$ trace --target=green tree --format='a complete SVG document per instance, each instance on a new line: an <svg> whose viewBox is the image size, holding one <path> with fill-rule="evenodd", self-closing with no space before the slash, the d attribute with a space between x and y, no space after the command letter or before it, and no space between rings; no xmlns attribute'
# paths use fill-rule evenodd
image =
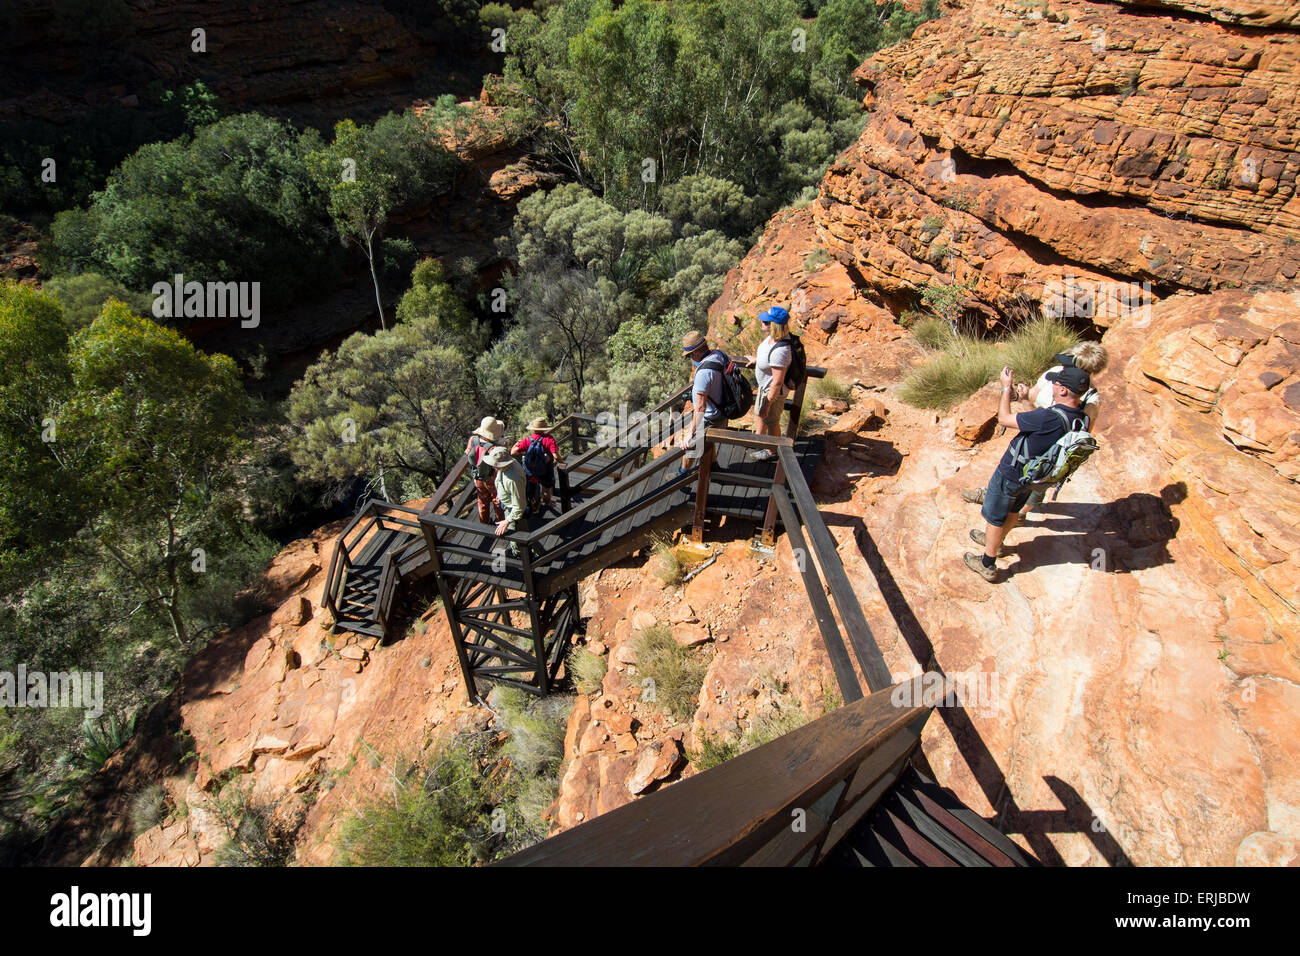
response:
<svg viewBox="0 0 1300 956"><path fill-rule="evenodd" d="M387 114L370 127L360 126L348 119L337 123L331 145L311 153L307 160L315 180L328 197L328 212L341 239L364 250L369 265L381 327L387 329L378 268L379 238L394 210L426 201L450 186L456 164L455 156L434 142L435 129L410 110L400 114Z"/></svg>
<svg viewBox="0 0 1300 956"><path fill-rule="evenodd" d="M327 353L304 373L289 397L289 419L297 433L290 443L291 456L306 479L341 481L359 474L374 476L381 484L381 493L387 498L386 472L396 472L402 487L418 492L431 490L463 452L465 440L481 418L475 398L476 386L469 361L449 340L437 314L414 315L393 328L370 335L358 332L344 341L335 353Z"/></svg>
<svg viewBox="0 0 1300 956"><path fill-rule="evenodd" d="M240 114L199 129L194 136L144 146L121 163L87 208L61 212L54 220L51 239L44 252L44 263L55 273L97 272L132 289L146 290L178 273L199 281L261 281L265 303L285 305L326 277L334 253L322 194L309 177L304 159L320 139L313 131L300 136L282 122L255 114Z"/></svg>

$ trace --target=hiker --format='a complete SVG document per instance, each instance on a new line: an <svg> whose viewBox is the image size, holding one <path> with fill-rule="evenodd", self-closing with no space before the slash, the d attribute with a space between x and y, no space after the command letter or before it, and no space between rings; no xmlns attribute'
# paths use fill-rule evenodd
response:
<svg viewBox="0 0 1300 956"><path fill-rule="evenodd" d="M526 509L526 479L522 464L515 459L504 446L497 445L491 448L484 457L484 463L495 470L495 493L504 514L495 527L495 534L500 537L508 532L529 531ZM511 542L510 552L518 557L519 549L516 543Z"/></svg>
<svg viewBox="0 0 1300 956"><path fill-rule="evenodd" d="M1049 408L1053 404L1052 387L1047 378L1048 373L1059 372L1063 367L1074 366L1082 369L1091 377L1101 373L1109 363L1106 349L1098 342L1082 342L1054 356L1054 365L1041 375L1034 386L1016 385L1015 398L1022 400L1027 399L1035 408ZM1082 400L1084 411L1089 419L1089 431L1096 432L1099 407L1099 393L1092 387ZM1041 513L1041 505L1045 497L1046 489L1034 489L1021 512L1021 521L1027 521L1032 513ZM973 504L983 504L985 487L974 489L965 489L960 493L963 500Z"/></svg>
<svg viewBox="0 0 1300 956"><path fill-rule="evenodd" d="M537 417L528 424L529 435L519 441L510 452L517 457L521 456L525 474L528 480L527 491L528 508L531 513L540 513L544 507L550 507L552 503L556 466L563 466L555 440L551 435L552 428L544 417Z"/></svg>
<svg viewBox="0 0 1300 956"><path fill-rule="evenodd" d="M1063 366L1060 371L1046 373L1046 380L1051 384L1053 401L1051 407L1013 414L1010 406L1012 393L1027 395L1028 389L1023 385L1013 389L1012 371L1008 366L1002 369L998 424L1017 431L987 485L982 511L987 527L970 531L971 540L984 547L983 555L965 551L963 559L967 567L991 583L997 580L996 558L1007 535L1016 525L1033 488L1021 482L1021 466L1053 448L1068 431L1088 428L1088 419L1082 408L1081 398L1091 387L1090 375L1076 366Z"/></svg>
<svg viewBox="0 0 1300 956"><path fill-rule="evenodd" d="M767 334L752 360L755 370L758 387L755 404L755 430L758 435L779 435L781 414L784 409L787 373L794 359L794 347L788 335L789 312L780 306L773 306L758 316ZM771 449L762 449L750 453L749 458L755 461L767 461L776 458L776 453Z"/></svg>
<svg viewBox="0 0 1300 956"><path fill-rule="evenodd" d="M731 359L719 349L710 350L704 336L695 330L685 335L682 342L682 355L691 361L693 369L692 403L688 406L690 418L683 437L684 459L682 470L694 466L702 454L705 432L709 427L724 427L728 422L721 409L724 398L723 372L713 365L727 366ZM711 359L708 366L701 367L706 359ZM716 446L711 459L716 461Z"/></svg>
<svg viewBox="0 0 1300 956"><path fill-rule="evenodd" d="M470 474L476 491L479 520L484 523L491 523L494 511L497 516L502 515L502 507L497 499L494 486L495 472L483 463L483 458L492 447L500 447L504 429L504 422L489 416L482 419L480 426L471 433L464 454L470 458Z"/></svg>

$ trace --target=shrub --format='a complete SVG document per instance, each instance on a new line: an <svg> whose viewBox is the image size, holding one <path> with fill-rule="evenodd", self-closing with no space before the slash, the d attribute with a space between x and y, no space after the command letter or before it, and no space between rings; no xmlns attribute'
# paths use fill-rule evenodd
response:
<svg viewBox="0 0 1300 956"><path fill-rule="evenodd" d="M988 383L1001 367L1001 356L993 343L966 336L958 336L947 350L935 354L925 365L911 373L900 386L899 395L907 403L917 407L939 410L947 410Z"/></svg>
<svg viewBox="0 0 1300 956"><path fill-rule="evenodd" d="M654 576L667 587L675 587L681 584L685 568L671 541L658 537L653 538Z"/></svg>
<svg viewBox="0 0 1300 956"><path fill-rule="evenodd" d="M495 837L491 829L491 783L481 766L488 756L489 734L462 732L445 745L427 768L415 762L399 761L392 773L393 791L361 807L355 816L344 823L340 839L339 860L343 866L462 866L492 858Z"/></svg>
<svg viewBox="0 0 1300 956"><path fill-rule="evenodd" d="M637 633L632 646L636 657L638 673L653 681L651 699L659 709L679 721L687 721L693 717L699 692L707 669L706 663L694 652L677 644L667 626L656 625Z"/></svg>
<svg viewBox="0 0 1300 956"><path fill-rule="evenodd" d="M950 325L946 320L936 317L930 317L919 320L912 325L910 330L913 336L922 347L931 350L940 350L951 346L955 340L954 333Z"/></svg>
<svg viewBox="0 0 1300 956"><path fill-rule="evenodd" d="M792 698L782 695L773 701L773 709L755 716L749 728L739 737L701 735L699 751L691 755L691 760L697 771L703 771L772 741L808 723L810 719Z"/></svg>
<svg viewBox="0 0 1300 956"><path fill-rule="evenodd" d="M813 272L830 261L831 257L825 249L819 248L807 254L803 260L803 270L806 272Z"/></svg>
<svg viewBox="0 0 1300 956"><path fill-rule="evenodd" d="M1033 383L1041 373L1052 365L1054 356L1077 343L1078 337L1065 322L1058 319L1040 317L1023 324L1006 340L1003 351L1003 361L1012 368L1018 382Z"/></svg>
<svg viewBox="0 0 1300 956"><path fill-rule="evenodd" d="M227 839L214 856L214 863L219 866L235 866L282 867L288 865L293 854L297 833L305 816L303 808L288 814L277 813L274 804L252 798L251 786L246 788L233 781L219 794L213 805L214 814L227 833Z"/></svg>
<svg viewBox="0 0 1300 956"><path fill-rule="evenodd" d="M133 833L138 835L156 826L166 818L168 811L168 796L164 787L158 783L154 783L142 790L133 798L131 808L131 817Z"/></svg>
<svg viewBox="0 0 1300 956"><path fill-rule="evenodd" d="M944 224L942 218L937 215L932 214L925 217L922 225L922 229L925 233L933 235L938 233L943 230Z"/></svg>
<svg viewBox="0 0 1300 956"><path fill-rule="evenodd" d="M590 695L602 690L604 677L607 670L607 663L604 657L593 653L585 648L576 647L570 655L568 666L576 687L580 694Z"/></svg>
<svg viewBox="0 0 1300 956"><path fill-rule="evenodd" d="M134 735L135 723L135 714L125 719L116 714L108 714L93 722L88 719L83 725L83 762L86 768L93 772L101 768L116 751L120 749Z"/></svg>
<svg viewBox="0 0 1300 956"><path fill-rule="evenodd" d="M851 386L843 381L832 376L828 375L819 379L810 379L806 393L811 395L815 399L836 400L849 401L851 394Z"/></svg>

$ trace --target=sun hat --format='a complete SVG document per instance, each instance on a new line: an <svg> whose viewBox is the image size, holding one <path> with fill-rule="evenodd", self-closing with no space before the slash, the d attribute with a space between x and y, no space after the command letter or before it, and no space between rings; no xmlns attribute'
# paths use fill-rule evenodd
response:
<svg viewBox="0 0 1300 956"><path fill-rule="evenodd" d="M759 321L765 324L769 323L784 324L788 323L789 319L789 314L787 310L779 306L773 306L759 315Z"/></svg>
<svg viewBox="0 0 1300 956"><path fill-rule="evenodd" d="M471 433L491 442L498 442L504 433L504 423L490 416L482 419L479 427Z"/></svg>
<svg viewBox="0 0 1300 956"><path fill-rule="evenodd" d="M508 465L513 459L507 449L503 446L498 445L490 449L483 457L482 462L494 468L500 469Z"/></svg>
<svg viewBox="0 0 1300 956"><path fill-rule="evenodd" d="M682 341L682 350L684 355L688 355L694 352L706 343L705 337L699 331L691 331L686 334Z"/></svg>
<svg viewBox="0 0 1300 956"><path fill-rule="evenodd" d="M549 433L553 427L549 425L545 417L537 417L529 423L528 428L530 432L545 433Z"/></svg>
<svg viewBox="0 0 1300 956"><path fill-rule="evenodd" d="M1058 382L1077 395L1081 395L1089 389L1091 384L1088 373L1074 366L1066 366L1058 372L1047 372L1046 377L1047 381Z"/></svg>

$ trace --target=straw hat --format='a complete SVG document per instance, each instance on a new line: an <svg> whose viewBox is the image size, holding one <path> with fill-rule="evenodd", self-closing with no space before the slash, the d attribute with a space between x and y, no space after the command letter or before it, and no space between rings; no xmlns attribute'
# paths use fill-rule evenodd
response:
<svg viewBox="0 0 1300 956"><path fill-rule="evenodd" d="M549 425L545 417L539 417L534 419L529 423L528 428L530 432L543 433L549 433L553 427Z"/></svg>
<svg viewBox="0 0 1300 956"><path fill-rule="evenodd" d="M699 331L691 331L685 335L682 341L682 350L684 355L688 355L694 352L706 343L705 337Z"/></svg>
<svg viewBox="0 0 1300 956"><path fill-rule="evenodd" d="M495 443L500 440L504 432L504 423L489 416L482 419L479 427L471 433L491 442Z"/></svg>
<svg viewBox="0 0 1300 956"><path fill-rule="evenodd" d="M503 446L493 446L483 457L482 462L494 468L501 469L508 465L513 459L508 450Z"/></svg>

